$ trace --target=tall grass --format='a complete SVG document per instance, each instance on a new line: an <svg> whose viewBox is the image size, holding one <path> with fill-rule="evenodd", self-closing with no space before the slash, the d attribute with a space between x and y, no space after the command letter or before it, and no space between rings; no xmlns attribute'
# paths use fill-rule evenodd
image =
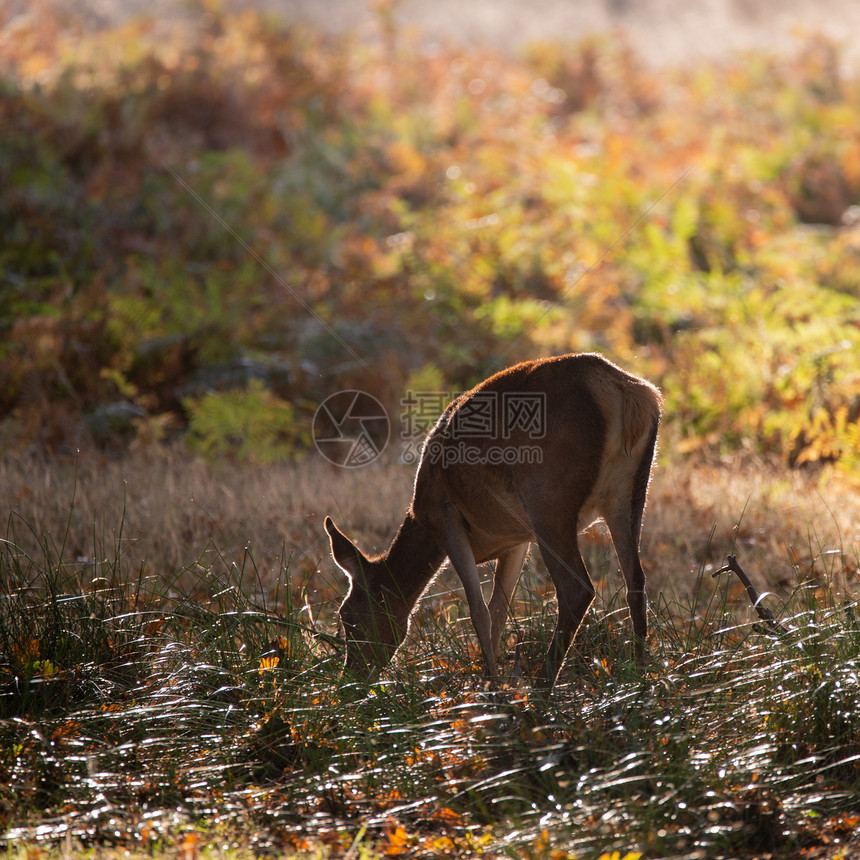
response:
<svg viewBox="0 0 860 860"><path fill-rule="evenodd" d="M337 638L320 629L284 561L278 590L264 584L252 554L223 549L171 579L147 577L114 545L94 535L92 558L67 560L65 540L40 537L41 555L21 551L12 522L0 550L0 823L6 844L82 845L158 851L187 840L244 852L311 850L333 856L476 854L546 857L598 857L608 851L643 851L650 856L795 856L800 847L851 837L860 816L860 682L860 629L855 602L839 602L817 585L802 589L778 609L788 634L773 639L733 614L724 587L695 602L653 596L651 663L643 673L630 663L629 627L622 598L610 598L587 616L555 692L538 696L529 679L552 628L553 607L538 573L528 568L507 642L508 685L497 691L486 689L468 619L444 578L418 613L413 635L381 682L371 686L341 676Z"/></svg>

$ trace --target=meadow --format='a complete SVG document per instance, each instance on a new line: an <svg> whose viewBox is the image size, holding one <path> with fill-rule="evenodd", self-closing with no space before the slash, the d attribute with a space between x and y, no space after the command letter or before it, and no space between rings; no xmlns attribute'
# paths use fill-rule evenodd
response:
<svg viewBox="0 0 860 860"><path fill-rule="evenodd" d="M169 26L144 20L107 30L86 30L52 6L5 21L0 34L0 651L0 836L6 856L351 857L849 857L860 850L860 608L860 78L830 41L801 35L792 55L753 54L691 68L654 70L617 37L532 46L520 56L462 53L455 44L428 47L397 28L382 3L372 44L289 28L250 11L232 16L208 4ZM498 691L483 682L476 640L455 577L443 570L418 608L408 642L377 684L342 676L335 610L347 584L330 559L321 522L330 513L366 550L384 550L408 504L414 466L403 462L402 409L410 391L452 395L522 357L594 349L661 386L666 408L640 549L649 582L650 663L636 667L616 559L603 528L588 529L581 545L599 592L553 692L537 693L531 681L554 625L553 591L539 557L531 556L512 607ZM372 393L391 416L392 439L378 460L358 470L327 463L313 447L312 418L327 395L350 388ZM761 625L739 580L719 571L731 553L749 574L783 629Z"/></svg>

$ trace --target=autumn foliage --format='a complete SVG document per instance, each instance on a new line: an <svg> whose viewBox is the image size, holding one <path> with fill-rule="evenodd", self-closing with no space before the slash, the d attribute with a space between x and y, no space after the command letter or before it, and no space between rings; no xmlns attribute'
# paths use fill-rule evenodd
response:
<svg viewBox="0 0 860 860"><path fill-rule="evenodd" d="M169 28L147 20L109 31L84 32L50 14L17 19L0 40L0 226L0 436L5 446L49 448L147 446L180 436L199 454L265 461L302 454L315 405L338 388L360 387L393 407L411 386L457 391L516 359L558 352L594 349L655 380L665 392L671 451L750 450L768 453L791 465L829 460L856 477L860 444L860 79L845 70L835 44L802 39L790 58L758 54L676 72L647 69L622 41L595 38L576 45L532 45L522 58L460 53L455 46L424 49L380 16L381 38L371 45L288 29L249 11L235 16L201 10ZM255 416L272 431L254 436Z"/></svg>

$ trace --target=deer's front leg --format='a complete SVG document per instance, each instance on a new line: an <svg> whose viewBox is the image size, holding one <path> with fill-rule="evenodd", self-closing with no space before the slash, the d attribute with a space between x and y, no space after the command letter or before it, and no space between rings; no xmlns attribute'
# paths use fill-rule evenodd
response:
<svg viewBox="0 0 860 860"><path fill-rule="evenodd" d="M492 624L489 610L483 597L478 569L462 518L453 504L447 502L444 506L442 528L442 544L464 588L472 621L477 634L482 651L486 671L492 683L498 683L498 675L496 657L493 647Z"/></svg>
<svg viewBox="0 0 860 860"><path fill-rule="evenodd" d="M501 639L513 592L522 570L529 544L525 543L509 550L501 555L497 561L495 573L494 587L489 605L489 610L491 619L493 652L498 660L501 649Z"/></svg>

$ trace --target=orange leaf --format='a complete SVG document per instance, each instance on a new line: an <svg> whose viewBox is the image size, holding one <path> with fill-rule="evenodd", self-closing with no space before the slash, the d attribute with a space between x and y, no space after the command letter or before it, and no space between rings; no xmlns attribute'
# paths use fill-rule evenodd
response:
<svg viewBox="0 0 860 860"><path fill-rule="evenodd" d="M404 853L408 850L409 835L405 829L400 825L395 828L388 831L387 835L388 841L388 845L385 850L386 855L391 856L397 856Z"/></svg>

